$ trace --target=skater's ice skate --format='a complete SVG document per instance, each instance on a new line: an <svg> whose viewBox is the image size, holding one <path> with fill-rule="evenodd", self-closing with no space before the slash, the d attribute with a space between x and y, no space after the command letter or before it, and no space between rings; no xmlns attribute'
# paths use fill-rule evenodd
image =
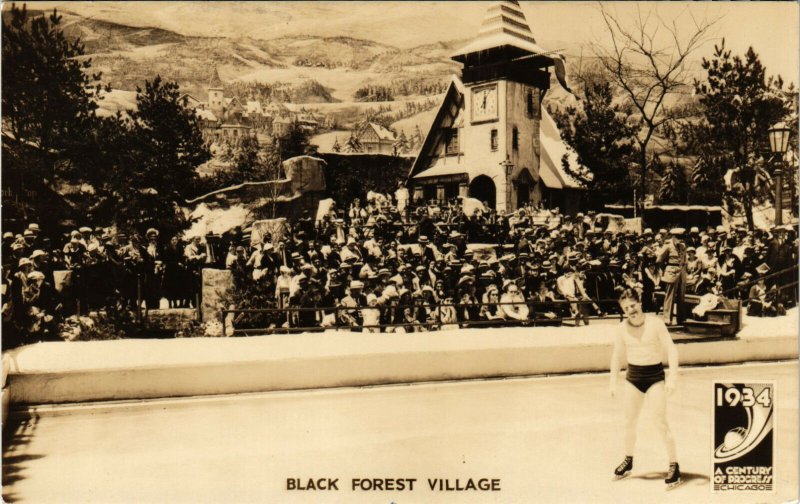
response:
<svg viewBox="0 0 800 504"><path fill-rule="evenodd" d="M665 484L667 485L667 490L670 490L676 487L682 483L681 475L678 463L670 463L670 464L667 476L665 480Z"/></svg>
<svg viewBox="0 0 800 504"><path fill-rule="evenodd" d="M632 456L626 456L623 462L615 469L614 474L614 481L622 479L629 475L632 469Z"/></svg>

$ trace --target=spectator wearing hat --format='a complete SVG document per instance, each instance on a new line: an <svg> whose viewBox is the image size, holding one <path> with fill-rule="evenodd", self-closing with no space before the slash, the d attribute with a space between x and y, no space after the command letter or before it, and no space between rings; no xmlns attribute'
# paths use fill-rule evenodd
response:
<svg viewBox="0 0 800 504"><path fill-rule="evenodd" d="M686 248L686 291L694 293L702 271L704 266L703 262L701 260L697 255L696 250L694 246L690 246Z"/></svg>
<svg viewBox="0 0 800 504"><path fill-rule="evenodd" d="M203 243L201 236L194 236L184 249L184 255L187 274L186 280L188 285L186 287L190 294L191 304L195 304L196 296L200 288L200 279L201 271L209 258L207 245Z"/></svg>
<svg viewBox="0 0 800 504"><path fill-rule="evenodd" d="M355 280L350 282L348 290L344 298L341 300L340 305L344 309L339 312L341 320L352 328L363 326L363 320L361 315L360 308L366 306L367 302L366 297L363 293L363 289L364 285L361 281Z"/></svg>
<svg viewBox="0 0 800 504"><path fill-rule="evenodd" d="M381 328L379 326L381 321L380 320L381 311L379 307L379 298L373 293L366 294L366 305L359 311L363 322L364 327L363 332L368 333L381 333Z"/></svg>
<svg viewBox="0 0 800 504"><path fill-rule="evenodd" d="M171 237L169 242L164 248L161 255L163 260L164 268L164 294L168 301L170 308L184 308L189 306L190 300L190 292L186 287L189 282L186 278L188 273L185 267L184 245L177 235Z"/></svg>
<svg viewBox="0 0 800 504"><path fill-rule="evenodd" d="M75 230L70 233L70 240L64 245L63 250L66 267L71 270L76 270L83 266L86 256L86 246L82 241L80 231Z"/></svg>
<svg viewBox="0 0 800 504"><path fill-rule="evenodd" d="M545 282L540 282L537 286L536 290L529 299L532 311L542 316L535 316L537 325L561 325L561 322L556 313L557 309L556 304L555 294L550 290Z"/></svg>
<svg viewBox="0 0 800 504"><path fill-rule="evenodd" d="M25 331L25 339L30 342L50 339L56 334L57 320L55 314L57 301L53 295L52 287L45 283L45 275L38 271L30 271L27 276L27 282L22 293L22 303L18 308L20 327Z"/></svg>
<svg viewBox="0 0 800 504"><path fill-rule="evenodd" d="M588 305L576 301L585 301L590 299L581 280L574 267L567 266L562 275L557 278L556 283L559 294L569 302L570 316L574 318L577 327L583 322L585 326L589 324L588 317Z"/></svg>
<svg viewBox="0 0 800 504"><path fill-rule="evenodd" d="M468 322L479 320L480 305L476 293L475 278L468 274L460 278L458 284L459 296L458 307L457 309L459 322L465 327L469 327Z"/></svg>
<svg viewBox="0 0 800 504"><path fill-rule="evenodd" d="M697 248L700 244L700 234L699 227L693 225L690 229L685 241L687 247L692 247Z"/></svg>
<svg viewBox="0 0 800 504"><path fill-rule="evenodd" d="M244 246L238 245L238 246L231 243L226 258L225 264L226 268L232 271L234 275L245 276L248 271L248 258L246 254L246 250Z"/></svg>
<svg viewBox="0 0 800 504"><path fill-rule="evenodd" d="M778 312L775 300L776 289L768 292L764 277L760 277L755 285L751 286L748 296L748 315L756 317L776 316Z"/></svg>
<svg viewBox="0 0 800 504"><path fill-rule="evenodd" d="M322 311L318 309L320 306L321 294L319 288L310 284L310 281L307 279L300 282L300 289L297 294L297 302L292 304L301 309L295 313L296 326L302 328L304 332L319 332L323 317Z"/></svg>
<svg viewBox="0 0 800 504"><path fill-rule="evenodd" d="M31 253L30 260L33 266L33 269L43 273L45 277L45 281L52 285L53 285L53 269L49 259L49 255L44 250L36 249Z"/></svg>
<svg viewBox="0 0 800 504"><path fill-rule="evenodd" d="M673 228L670 232L670 238L666 241L657 258L657 262L664 265L664 270L661 280L665 287L665 295L662 313L662 317L667 325L671 325L674 307L677 307L677 321L681 325L685 317L683 301L686 283L686 248L680 239L686 231L682 228Z"/></svg>
<svg viewBox="0 0 800 504"><path fill-rule="evenodd" d="M735 288L736 283L738 276L737 271L740 267L740 262L732 253L732 248L725 246L722 251L717 268L718 278L722 285L722 289L725 291L729 291Z"/></svg>
<svg viewBox="0 0 800 504"><path fill-rule="evenodd" d="M162 248L159 242L159 232L154 228L150 228L145 232L146 243L142 254L143 262L142 266L143 280L143 295L148 309L155 309L159 308L163 291L163 287L165 268Z"/></svg>
<svg viewBox="0 0 800 504"><path fill-rule="evenodd" d="M519 323L525 323L528 319L529 313L529 309L516 283L511 280L506 280L504 284L504 292L500 299L502 309L505 314L506 320L513 320Z"/></svg>
<svg viewBox="0 0 800 504"><path fill-rule="evenodd" d="M490 284L487 288L482 300L482 304L479 313L480 320L485 321L504 321L506 316L504 311L500 305L500 297L499 290L496 285ZM491 327L497 327L503 324L499 324L482 324L482 326Z"/></svg>
<svg viewBox="0 0 800 504"><path fill-rule="evenodd" d="M20 243L24 246L26 255L32 250L41 247L41 243L38 237L38 233L33 230L29 228L23 231L23 235L22 240Z"/></svg>

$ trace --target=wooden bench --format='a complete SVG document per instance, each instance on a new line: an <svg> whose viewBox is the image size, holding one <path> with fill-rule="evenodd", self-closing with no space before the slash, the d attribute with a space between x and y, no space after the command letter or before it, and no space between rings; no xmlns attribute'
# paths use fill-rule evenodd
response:
<svg viewBox="0 0 800 504"><path fill-rule="evenodd" d="M706 320L699 320L688 318L692 315L691 310L700 302L700 296L687 294L684 298L685 307L685 311L687 318L684 322L684 326L687 332L695 334L710 335L717 335L721 337L726 337L735 336L741 328L741 318L742 302L739 300L727 300L727 304L732 308L718 308L706 311ZM662 291L656 291L655 296L656 300L663 304L663 300L666 294Z"/></svg>

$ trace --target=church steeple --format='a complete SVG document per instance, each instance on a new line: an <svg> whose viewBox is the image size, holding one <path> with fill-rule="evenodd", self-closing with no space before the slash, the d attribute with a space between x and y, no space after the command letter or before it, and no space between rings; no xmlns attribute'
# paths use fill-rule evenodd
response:
<svg viewBox="0 0 800 504"><path fill-rule="evenodd" d="M213 72L208 86L208 90L215 90L219 89L219 90L223 89L224 85L218 73L216 64L213 68Z"/></svg>
<svg viewBox="0 0 800 504"><path fill-rule="evenodd" d="M211 110L220 117L222 115L224 107L224 85L218 73L217 68L215 64L213 71L208 87L208 105Z"/></svg>

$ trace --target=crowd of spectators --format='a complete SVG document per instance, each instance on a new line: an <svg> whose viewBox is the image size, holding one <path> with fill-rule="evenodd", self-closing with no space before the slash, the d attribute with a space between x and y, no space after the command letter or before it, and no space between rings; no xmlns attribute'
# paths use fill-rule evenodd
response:
<svg viewBox="0 0 800 504"><path fill-rule="evenodd" d="M132 312L140 301L143 308L160 308L162 296L170 307L195 307L199 289L200 270L207 264L207 254L199 239L187 244L175 236L167 243L162 243L158 229L148 229L144 235L116 233L109 229L84 227L71 231L61 242L55 243L50 238L44 237L38 224L30 223L20 234L5 231L2 236L3 326L7 337L30 335L39 338L56 335L58 325L65 317L100 310L110 313Z"/></svg>
<svg viewBox="0 0 800 504"><path fill-rule="evenodd" d="M274 310L260 318L263 327L284 328L364 327L364 331L423 331L445 326L494 326L512 324L559 324L565 318L588 325L590 317L617 313L616 291L631 287L641 291L645 311L658 311L662 275L666 261L665 244L671 234L677 237L685 254L686 294L700 296L711 294L748 301L753 315L771 315L796 302L796 286L779 292L775 287L793 282L796 271L755 283L756 278L797 265L797 236L794 229L762 230L703 228L616 231L596 226L594 213L565 216L554 210L524 208L510 214L477 208L463 208L461 199L400 211L389 199L375 198L362 205L357 199L349 208L335 209L314 220L308 213L279 233L263 236L257 244L239 227L215 239L164 237L154 228L139 236L86 227L72 231L63 243L51 243L33 222L18 234L4 232L2 240L3 295L3 323L22 333L46 332L66 315L100 309L132 309L140 300L146 308L196 306L202 267L222 267L232 270L238 288L254 289L264 294L257 304L244 302L234 308Z"/></svg>
<svg viewBox="0 0 800 504"><path fill-rule="evenodd" d="M671 234L677 235L686 263L686 293L699 297L708 294L747 301L754 292L749 286L757 277L797 265L797 237L793 229L752 232L743 227L727 230L721 227L616 232L595 227L595 214L562 215L556 210L537 211L527 207L508 215L491 211L465 211L459 199L445 205L430 204L405 215L389 202L375 199L362 206L358 200L347 209L332 210L315 221L305 215L283 237L270 237L253 246L231 244L227 264L241 283L257 283L272 295L268 306L251 306L247 308L303 308L293 314L277 311L268 325L278 327L372 326L369 331L422 331L449 325L557 324L566 317L587 325L591 317L617 312L616 291L629 287L641 290L647 311L658 311L661 303L655 293L662 289L661 276L666 265L665 243ZM794 304L796 286L778 293L776 285L791 283L796 271L766 280L764 297L772 299L772 306Z"/></svg>

